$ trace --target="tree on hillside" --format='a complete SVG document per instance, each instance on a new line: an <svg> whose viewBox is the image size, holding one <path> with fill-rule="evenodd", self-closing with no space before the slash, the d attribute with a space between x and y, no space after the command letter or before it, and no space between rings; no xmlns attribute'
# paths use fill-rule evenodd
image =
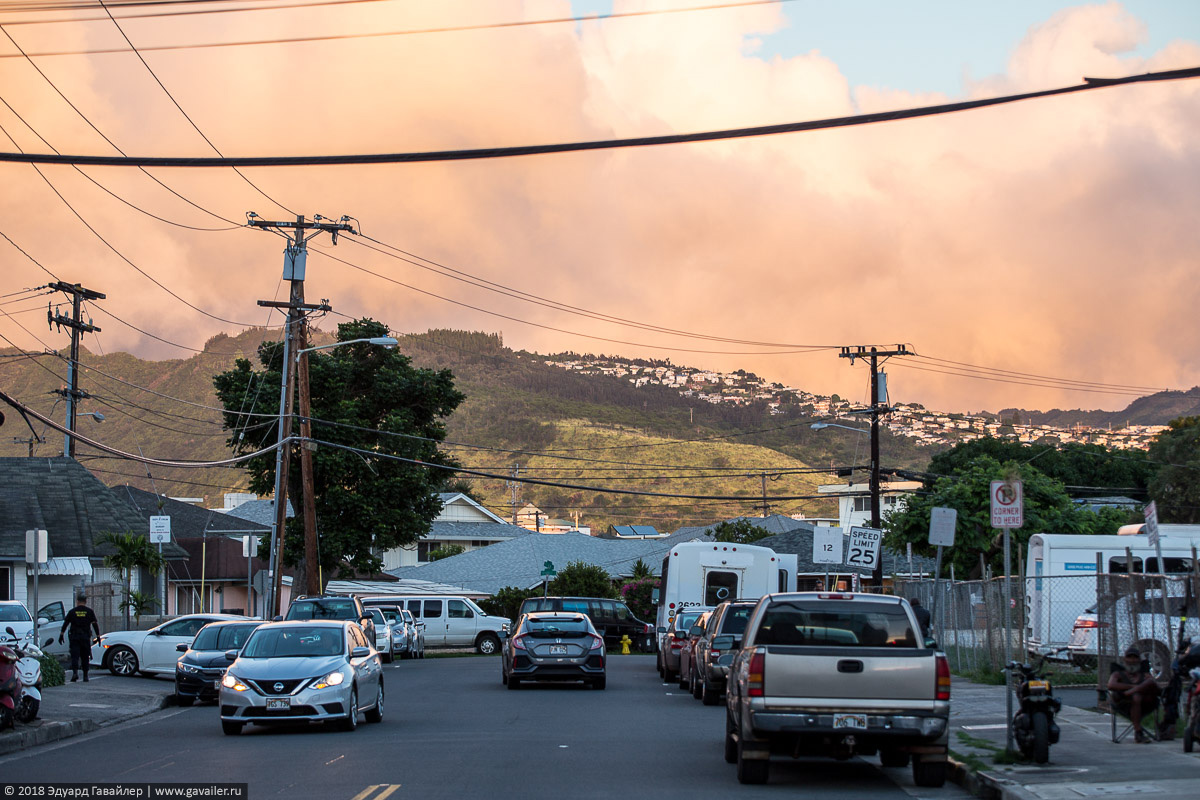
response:
<svg viewBox="0 0 1200 800"><path fill-rule="evenodd" d="M442 509L438 495L452 483L454 471L428 465L457 466L455 461L437 448L445 436L444 421L464 399L448 370L416 369L400 351L361 343L309 354L313 439L363 450L366 454L319 444L313 455L319 558L326 576L379 571L383 563L375 553L414 543L428 532L432 521ZM225 411L225 427L232 432L227 444L237 453L251 452L277 437L275 424L241 414L276 415L283 345L271 341L258 349L262 369L255 370L248 359L238 359L233 370L217 374L212 381ZM269 495L274 485L275 455L270 452L244 462L252 492ZM387 336L387 325L364 318L338 325L337 341ZM299 516L288 522L283 556L286 564L298 565L303 555L303 524ZM290 471L289 496L299 499L299 466Z"/></svg>
<svg viewBox="0 0 1200 800"><path fill-rule="evenodd" d="M577 561L569 563L567 567L558 572L557 577L549 584L548 593L557 596L574 596L612 598L614 594L612 581L606 571L601 567Z"/></svg>
<svg viewBox="0 0 1200 800"><path fill-rule="evenodd" d="M756 525L744 518L734 521L724 521L713 527L712 532L714 536L714 541L742 544L748 544L773 535L770 531Z"/></svg>
<svg viewBox="0 0 1200 800"><path fill-rule="evenodd" d="M1148 455L1149 459L1163 464L1150 484L1150 496L1155 500L1161 522L1191 524L1200 523L1200 415L1173 419L1169 424L1169 428L1156 436L1149 449Z"/></svg>
<svg viewBox="0 0 1200 800"><path fill-rule="evenodd" d="M1013 548L1024 548L1031 534L1042 532L1077 534L1114 534L1125 516L1114 508L1095 513L1071 501L1060 482L1048 477L1031 465L1014 462L1002 463L988 456L980 456L952 474L937 479L927 493L910 495L902 510L889 514L884 521L886 546L894 552L903 552L905 543L912 543L915 552L931 556L935 549L928 544L930 513L933 507L949 507L957 510L956 544L945 552L945 565L953 563L958 576L978 576L980 552L994 569L1003 569L1003 557L998 532L990 527L990 481L1015 478L1023 481L1025 527L1012 531ZM1013 567L1017 564L1014 550Z"/></svg>

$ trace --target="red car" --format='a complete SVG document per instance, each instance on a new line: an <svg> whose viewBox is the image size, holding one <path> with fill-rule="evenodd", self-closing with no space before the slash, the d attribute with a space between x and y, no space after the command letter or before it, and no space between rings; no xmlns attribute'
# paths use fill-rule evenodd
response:
<svg viewBox="0 0 1200 800"><path fill-rule="evenodd" d="M705 612L697 619L688 632L688 636L679 649L679 689L689 689L691 685L691 677L694 666L695 647L698 640L704 635L711 612Z"/></svg>

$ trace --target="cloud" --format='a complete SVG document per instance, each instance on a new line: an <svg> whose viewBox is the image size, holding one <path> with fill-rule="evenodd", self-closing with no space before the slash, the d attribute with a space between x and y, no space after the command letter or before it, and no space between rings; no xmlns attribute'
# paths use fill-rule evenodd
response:
<svg viewBox="0 0 1200 800"><path fill-rule="evenodd" d="M1187 324L1200 300L1194 269L1199 203L1198 86L1182 83L1127 87L903 123L738 141L473 162L346 168L244 170L278 207L231 171L157 170L153 174L204 207L237 222L249 210L284 220L294 213L355 216L370 236L489 281L613 316L739 340L832 345L907 342L926 355L1044 375L1173 389L1200 384L1200 334ZM208 137L225 154L382 152L550 142L758 125L941 102L948 97L850 85L835 62L817 52L764 60L747 43L786 24L779 6L337 42L146 53L147 60ZM351 244L321 249L422 289L527 322L596 336L572 336L435 300L314 254L309 266L308 297L329 298L338 311L384 319L402 332L447 327L501 331L515 347L652 355L699 366L736 367L816 391L858 397L866 378L834 354L744 355L764 348L629 329L481 290ZM112 200L65 167L45 172L115 248L187 300L224 319L261 325L267 318L254 300L280 295L281 240L257 231L190 231L163 224ZM155 286L88 233L29 167L7 164L0 199L3 229L59 275L108 292L107 307L148 330L195 347L229 324L196 314ZM1178 40L1143 59L1133 52L1145 39L1145 25L1116 3L1060 10L1015 43L1006 72L969 84L968 96L982 97L1200 63L1200 45ZM205 17L125 24L136 44L426 27L566 15L570 4L492 2L482 6L366 4L373 7ZM38 60L72 100L128 153L204 153L208 147L131 55ZM1049 406L1123 407L1129 398L964 379L897 366L891 382L892 397L950 409ZM0 59L1 92L52 144L65 151L111 152L20 59ZM134 172L92 169L87 172L146 210L199 228L226 226ZM103 346L162 357L181 353L112 323L103 331ZM46 277L0 241L7 286L35 285ZM112 44L112 32L93 24L71 43ZM0 331L38 349L42 346L2 319ZM15 135L21 126L2 108L0 122ZM33 27L11 30L36 45ZM21 146L40 148L26 131Z"/></svg>

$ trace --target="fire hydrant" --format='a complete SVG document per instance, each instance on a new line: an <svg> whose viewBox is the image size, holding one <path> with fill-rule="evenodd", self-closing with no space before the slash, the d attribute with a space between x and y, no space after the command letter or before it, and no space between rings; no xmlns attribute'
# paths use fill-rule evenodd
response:
<svg viewBox="0 0 1200 800"><path fill-rule="evenodd" d="M623 635L620 641L621 643L621 654L626 655L631 653L630 647L631 641L628 635Z"/></svg>

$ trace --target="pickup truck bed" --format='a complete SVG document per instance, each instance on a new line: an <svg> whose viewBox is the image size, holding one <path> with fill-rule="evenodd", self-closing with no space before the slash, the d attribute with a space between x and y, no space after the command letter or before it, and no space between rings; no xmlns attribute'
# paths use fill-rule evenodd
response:
<svg viewBox="0 0 1200 800"><path fill-rule="evenodd" d="M915 783L924 786L940 786L945 780L949 708L949 667L945 657L916 636L920 629L905 600L889 596L810 593L768 595L760 601L748 623L741 647L731 666L727 696L726 761L737 763L739 780L746 783L766 782L770 755L806 756L823 754L841 758L879 753L885 766L903 766L912 757Z"/></svg>

